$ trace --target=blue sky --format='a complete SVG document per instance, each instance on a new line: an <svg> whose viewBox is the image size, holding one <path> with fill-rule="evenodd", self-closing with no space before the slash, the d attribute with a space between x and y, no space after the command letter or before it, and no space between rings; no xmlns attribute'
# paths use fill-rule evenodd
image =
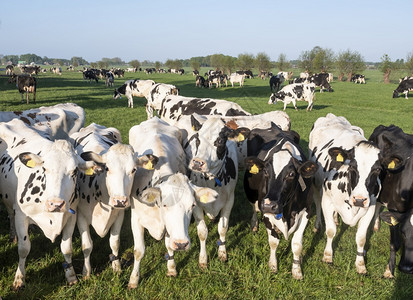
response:
<svg viewBox="0 0 413 300"><path fill-rule="evenodd" d="M49 0L24 0L14 1L2 1L0 8L0 55L33 53L43 57L69 59L74 56L80 56L90 62L97 61L104 57L110 58L118 57L127 62L133 59L157 61L163 62L167 59L182 59L219 53L236 56L242 53L256 54L263 51L273 60L277 60L281 53L285 54L288 60L297 59L303 51L310 50L316 46L333 50L337 54L348 49L359 52L366 61L379 61L383 54L388 54L392 60L406 58L408 54L413 52L412 16L413 8L413 0L376 1L366 0L352 1L318 0L250 1L216 0L196 1L163 1L159 0L141 1L124 0L115 1L73 0L69 1Z"/></svg>

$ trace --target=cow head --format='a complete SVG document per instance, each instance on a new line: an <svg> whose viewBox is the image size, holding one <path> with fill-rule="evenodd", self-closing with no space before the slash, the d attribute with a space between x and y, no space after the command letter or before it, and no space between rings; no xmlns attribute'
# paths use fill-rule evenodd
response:
<svg viewBox="0 0 413 300"><path fill-rule="evenodd" d="M340 147L331 147L328 152L331 159L328 169L330 171L334 169L336 170L330 179L338 181L337 188L343 193L348 193L349 199L351 205L366 208L375 203L381 189L381 183L379 177L382 170L379 158L379 149L372 142L362 141L350 150L346 150Z"/></svg>
<svg viewBox="0 0 413 300"><path fill-rule="evenodd" d="M21 193L21 199L19 199L20 204L29 203L31 197L35 203L41 203L43 198L46 212L74 212L71 206L74 202L76 179L77 181L77 174L79 170L87 172L92 175L100 170L94 162L84 160L75 154L73 147L66 140L58 140L48 149L41 152L41 155L28 152L20 153L19 159L23 165L32 170L25 188Z"/></svg>
<svg viewBox="0 0 413 300"><path fill-rule="evenodd" d="M393 93L393 98L398 98L399 96L399 92L396 90L394 90Z"/></svg>
<svg viewBox="0 0 413 300"><path fill-rule="evenodd" d="M80 155L86 160L92 160L104 167L105 172L100 175L105 177L106 186L109 196L109 202L108 204L115 208L122 209L126 208L130 206L130 196L133 184L135 171L138 167L142 167L146 169L153 169L159 159L156 156L148 155L137 157L132 147L133 146L118 143L111 146L107 151L100 155L92 152L85 152Z"/></svg>
<svg viewBox="0 0 413 300"><path fill-rule="evenodd" d="M190 240L188 230L191 219L193 208L199 205L211 203L217 199L218 193L212 189L197 187L190 182L187 176L177 172L176 174L169 176L167 180L161 183L155 188L147 188L138 198L139 201L151 207L157 206L160 212L161 219L165 226L169 239L169 243L168 248L174 251L181 250L188 250L190 247Z"/></svg>
<svg viewBox="0 0 413 300"><path fill-rule="evenodd" d="M303 162L300 156L299 151L293 143L286 141L280 148L269 152L265 160L254 157L247 157L245 161L246 170L254 176L258 176L261 187L257 190L262 194L257 199L262 199L259 203L260 210L264 213L268 213L275 214L277 219L282 218L283 209L300 191L303 192L310 188L311 183L310 179L316 173L318 166L314 162L308 161Z"/></svg>
<svg viewBox="0 0 413 300"><path fill-rule="evenodd" d="M275 93L271 93L270 98L269 96L268 104L277 104L277 99L275 95Z"/></svg>

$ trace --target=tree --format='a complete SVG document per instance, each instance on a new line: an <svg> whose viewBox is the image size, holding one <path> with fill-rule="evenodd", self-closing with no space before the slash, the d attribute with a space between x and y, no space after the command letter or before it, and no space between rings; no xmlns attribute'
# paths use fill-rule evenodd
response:
<svg viewBox="0 0 413 300"><path fill-rule="evenodd" d="M282 53L281 53L278 58L278 59L275 63L275 67L280 71L286 71L291 68L291 64L288 60L287 62L286 55Z"/></svg>
<svg viewBox="0 0 413 300"><path fill-rule="evenodd" d="M200 62L197 60L193 58L191 58L190 63L190 65L193 70L198 70L199 72L200 68Z"/></svg>
<svg viewBox="0 0 413 300"><path fill-rule="evenodd" d="M155 69L158 70L160 69L161 65L162 65L160 61L156 61L155 64Z"/></svg>
<svg viewBox="0 0 413 300"><path fill-rule="evenodd" d="M266 71L266 72L270 71L271 67L271 64L269 56L265 53L263 52L261 52L257 54L255 58L255 65L258 69L260 71Z"/></svg>
<svg viewBox="0 0 413 300"><path fill-rule="evenodd" d="M339 73L338 77L338 81L342 81L345 74L347 74L347 81L350 81L353 74L362 72L366 69L366 65L360 53L356 51L353 52L349 50L345 50L347 51L340 52L337 57L336 62L336 67Z"/></svg>
<svg viewBox="0 0 413 300"><path fill-rule="evenodd" d="M98 61L97 63L99 68L102 69L107 69L109 65L108 62L109 61L100 60L102 61Z"/></svg>
<svg viewBox="0 0 413 300"><path fill-rule="evenodd" d="M215 70L223 70L224 59L224 55L222 54L213 54L210 59L210 63L213 68L215 68Z"/></svg>
<svg viewBox="0 0 413 300"><path fill-rule="evenodd" d="M413 52L410 52L407 56L405 64L405 68L407 69L409 77L413 75Z"/></svg>
<svg viewBox="0 0 413 300"><path fill-rule="evenodd" d="M386 84L390 83L390 76L391 72L394 67L394 65L391 60L388 54L384 54L381 58L380 70L383 74L383 79Z"/></svg>
<svg viewBox="0 0 413 300"><path fill-rule="evenodd" d="M134 68L139 69L141 65L139 61L140 60L135 60L137 59L130 61L129 64L130 65Z"/></svg>
<svg viewBox="0 0 413 300"><path fill-rule="evenodd" d="M334 63L334 52L330 49L324 49L316 45L311 51L304 51L300 56L298 65L302 69L310 73L319 72L326 72L333 67Z"/></svg>
<svg viewBox="0 0 413 300"><path fill-rule="evenodd" d="M229 56L225 56L223 59L223 72L224 70L227 74L231 74L234 68L235 68L235 64L237 59L235 57Z"/></svg>

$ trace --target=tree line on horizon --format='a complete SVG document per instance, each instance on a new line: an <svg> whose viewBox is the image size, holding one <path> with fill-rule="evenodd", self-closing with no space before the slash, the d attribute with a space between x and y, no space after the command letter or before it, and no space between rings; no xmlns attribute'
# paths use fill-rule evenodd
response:
<svg viewBox="0 0 413 300"><path fill-rule="evenodd" d="M103 58L99 61L90 63L81 57L72 57L70 60L66 59L56 59L38 56L34 54L12 55L0 55L0 61L2 65L10 63L17 65L19 61L23 61L27 64L33 63L37 64L64 65L72 65L75 67L89 65L94 68L108 68L112 66L129 65L136 68L144 67L154 67L158 69L165 67L169 69L180 69L184 67L190 67L194 70L198 70L202 67L207 67L222 71L229 74L236 70L249 70L254 69L265 72L270 72L274 68L280 71L287 71L292 68L297 68L309 73L326 72L337 72L338 81L342 81L345 76L349 82L353 74L364 72L368 65L379 70L383 73L384 82L388 84L391 72L395 70L405 70L409 75L413 75L413 52L408 53L406 59L399 59L392 61L388 54L384 54L381 58L381 62L366 62L359 52L350 50L341 51L337 55L330 49L317 46L310 50L303 51L297 60L288 60L285 54L281 53L276 61L271 61L269 56L265 52L261 52L256 55L246 53L240 54L236 57L220 54L216 54L205 56L193 57L189 59L168 59L163 63L159 61L152 62L147 60L141 61L135 59L126 64L120 57L110 58Z"/></svg>

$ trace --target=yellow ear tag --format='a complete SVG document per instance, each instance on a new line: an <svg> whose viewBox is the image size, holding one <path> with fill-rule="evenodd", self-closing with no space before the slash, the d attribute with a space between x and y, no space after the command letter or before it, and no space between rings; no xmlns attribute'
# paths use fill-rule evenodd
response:
<svg viewBox="0 0 413 300"><path fill-rule="evenodd" d="M343 156L339 153L336 158L336 161L341 162L345 161L344 160Z"/></svg>
<svg viewBox="0 0 413 300"><path fill-rule="evenodd" d="M240 142L244 141L245 139L244 135L241 133L239 133L237 141Z"/></svg>
<svg viewBox="0 0 413 300"><path fill-rule="evenodd" d="M195 131L196 131L195 128L195 126L192 126L192 130Z"/></svg>
<svg viewBox="0 0 413 300"><path fill-rule="evenodd" d="M149 170L153 170L154 169L153 166L152 161L148 161L148 163L146 163L145 168L145 169Z"/></svg>
<svg viewBox="0 0 413 300"><path fill-rule="evenodd" d="M148 198L148 202L151 203L155 201L155 195L153 194L149 194L147 200Z"/></svg>
<svg viewBox="0 0 413 300"><path fill-rule="evenodd" d="M398 222L394 217L390 217L392 218L389 220L391 220L391 224L394 226L395 226L399 223Z"/></svg>
<svg viewBox="0 0 413 300"><path fill-rule="evenodd" d="M94 175L94 172L92 168L88 168L84 173L86 174L84 175L90 176Z"/></svg>
<svg viewBox="0 0 413 300"><path fill-rule="evenodd" d="M393 159L388 165L388 169L394 169L395 167L395 163Z"/></svg>
<svg viewBox="0 0 413 300"><path fill-rule="evenodd" d="M256 165L255 163L250 169L250 171L248 171L252 174L256 174L259 173L259 169Z"/></svg>
<svg viewBox="0 0 413 300"><path fill-rule="evenodd" d="M208 201L208 196L207 195L203 195L200 197L200 201L203 203L207 203Z"/></svg>
<svg viewBox="0 0 413 300"><path fill-rule="evenodd" d="M32 168L36 166L36 164L34 160L33 159L29 159L31 160L27 161L26 166Z"/></svg>

